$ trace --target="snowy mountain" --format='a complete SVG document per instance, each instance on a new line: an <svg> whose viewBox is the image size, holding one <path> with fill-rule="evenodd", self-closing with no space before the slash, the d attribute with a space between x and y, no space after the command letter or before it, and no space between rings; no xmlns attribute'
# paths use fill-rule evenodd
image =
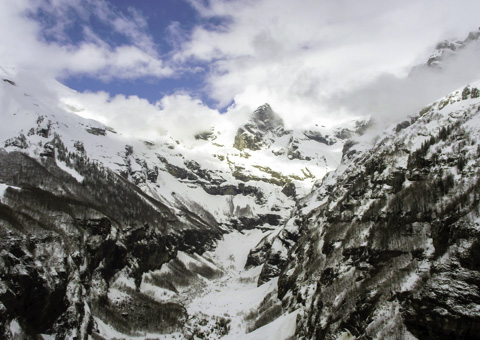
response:
<svg viewBox="0 0 480 340"><path fill-rule="evenodd" d="M392 126L375 138L367 121L352 121L349 125L330 128L313 124L307 130L290 129L268 103L261 106L230 137L216 127L193 136L190 143L167 135L150 140L123 135L111 127L77 115L85 109L66 102L57 94L73 91L57 83L30 86L28 76L16 77L16 72L2 71L0 88L0 335L7 339L78 339L147 338L170 339L441 339L445 338L474 339L478 333L480 297L479 228L480 83L472 83L429 105L415 115ZM479 37L473 34L470 40L438 47L442 50L459 50ZM441 57L427 64L441 66Z"/></svg>
<svg viewBox="0 0 480 340"><path fill-rule="evenodd" d="M265 249L266 264L279 272L278 296L285 311L298 312L297 325L297 337L303 339L351 339L362 338L441 339L445 338L472 339L477 337L480 313L478 308L480 268L478 264L478 249L480 237L479 203L480 109L479 82L457 91L426 107L408 120L389 128L370 150L355 144L335 172L328 174L319 187L298 203L296 212L276 238Z"/></svg>
<svg viewBox="0 0 480 340"><path fill-rule="evenodd" d="M425 64L414 67L411 71L411 75L414 75L418 72L434 69L441 70L446 62L455 58L458 54L466 49L473 48L478 48L478 46L480 35L480 30L470 32L467 37L463 40L457 40L453 41L445 40L440 42L436 44L435 50L428 58Z"/></svg>
<svg viewBox="0 0 480 340"><path fill-rule="evenodd" d="M267 104L254 113L251 121L242 126L234 140L226 140L217 130L196 135L197 142L189 146L167 136L151 141L122 136L112 129L92 120L86 120L73 114L83 108L65 106L61 102L44 103L33 94L25 96L22 84L17 84L5 77L3 85L5 123L1 134L6 151L21 151L33 156L39 156L51 150L53 139L63 144L69 157L86 157L93 163L112 170L140 188L149 195L177 211L186 207L216 221L225 227L240 226L240 219L244 219L242 228L248 226L246 219L268 219L267 215L276 211L270 219L281 221L288 217L284 212L293 207L295 195L307 194L315 181L338 165L346 136L355 135L353 121L352 130L344 129L341 138L330 137L326 143L319 132L309 131L310 138L299 132L299 138L291 131L284 131L280 120L278 128L285 132L275 138L266 137L273 130L268 116L258 116L266 106L272 118L276 115ZM243 128L250 129L249 133L263 143L262 147L240 148L237 141ZM254 124L262 127L254 131L250 128Z"/></svg>
<svg viewBox="0 0 480 340"><path fill-rule="evenodd" d="M274 282L258 291L256 283L261 267L243 270L249 251L263 238L277 231L288 218L297 200L311 190L312 184L338 165L345 138L356 135L354 121L351 128L329 132L324 128L308 131L286 131L282 121L267 104L259 108L230 141L214 130L197 135L190 146L167 136L150 141L124 136L96 121L84 119L76 114L81 108L68 106L50 94L33 92L13 74L4 73L0 87L2 122L0 129L1 151L1 218L3 251L2 256L2 327L4 336L46 334L55 334L60 337L83 337L93 332L99 336L134 336L142 332L163 333L182 332L186 334L199 332L195 320L209 325L201 332L220 334L246 332L246 323L235 315L225 316L225 312L203 305L198 297L203 295L209 305L208 297L217 286L242 289L249 295L255 292L249 306L238 307L228 304L228 311L237 308L239 314L248 314L274 286ZM239 141L251 138L256 143L242 148ZM188 316L191 324L186 328L181 326ZM151 315L147 310L156 310L160 315Z"/></svg>

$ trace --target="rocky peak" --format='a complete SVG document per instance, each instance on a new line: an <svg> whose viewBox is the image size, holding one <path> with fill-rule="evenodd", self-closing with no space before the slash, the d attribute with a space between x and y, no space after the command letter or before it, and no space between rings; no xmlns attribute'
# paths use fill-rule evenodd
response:
<svg viewBox="0 0 480 340"><path fill-rule="evenodd" d="M427 59L426 65L432 67L441 67L441 62L447 57L456 53L460 50L464 48L474 42L478 41L480 37L480 30L470 32L466 39L462 41L460 40L453 41L445 40L437 44L434 53Z"/></svg>
<svg viewBox="0 0 480 340"><path fill-rule="evenodd" d="M252 119L258 129L262 131L274 130L280 127L283 127L284 123L282 118L272 110L271 106L267 103L255 109L253 114Z"/></svg>
<svg viewBox="0 0 480 340"><path fill-rule="evenodd" d="M255 150L260 150L264 146L270 144L269 140L278 136L282 136L285 132L283 119L273 111L270 105L266 103L255 110L250 120L239 128L235 137L234 147L240 150L246 149Z"/></svg>
<svg viewBox="0 0 480 340"><path fill-rule="evenodd" d="M470 41L479 40L480 36L480 27L478 31L474 31L470 32L466 39L465 39L464 43L466 43Z"/></svg>

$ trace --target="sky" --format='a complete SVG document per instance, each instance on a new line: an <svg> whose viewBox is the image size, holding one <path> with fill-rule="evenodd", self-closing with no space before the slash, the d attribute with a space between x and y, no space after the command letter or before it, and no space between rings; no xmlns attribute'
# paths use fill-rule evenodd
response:
<svg viewBox="0 0 480 340"><path fill-rule="evenodd" d="M6 0L0 2L0 67L36 75L40 79L54 79L78 92L59 92L60 100L84 116L100 120L127 134L172 134L188 136L215 125L226 131L245 121L255 108L267 102L283 117L287 127L307 127L312 125L339 126L360 116L370 116L379 120L394 121L460 86L480 78L479 50L471 48L463 52L463 57L446 65L442 74L408 77L411 68L426 61L438 42L447 39L464 39L470 31L478 30L480 6L479 0L407 0L401 1L379 0L67 0Z"/></svg>

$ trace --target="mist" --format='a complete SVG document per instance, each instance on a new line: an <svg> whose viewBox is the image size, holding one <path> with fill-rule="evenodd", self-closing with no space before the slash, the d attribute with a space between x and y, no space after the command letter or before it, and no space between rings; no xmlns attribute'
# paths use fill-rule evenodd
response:
<svg viewBox="0 0 480 340"><path fill-rule="evenodd" d="M371 117L378 130L404 119L410 115L418 113L419 110L446 95L480 79L480 42L477 40L457 51L457 53L446 56L442 60L440 68L423 65L416 67L407 77L398 77L391 74L383 74L363 86L350 91L338 93L327 100L329 108L333 110L345 110L358 115Z"/></svg>
<svg viewBox="0 0 480 340"><path fill-rule="evenodd" d="M440 68L430 67L425 64L416 67L405 77L384 73L364 85L323 97L306 96L301 100L295 96L285 95L273 101L273 110L283 116L288 128L310 128L317 123L332 127L342 125L354 119L371 118L373 130L369 132L374 136L391 124L395 124L416 113L424 107L450 93L480 79L480 41L476 40L454 53L444 57ZM180 93L164 97L155 104L139 97L119 95L112 97L107 92L89 93L70 92L62 98L63 103L76 108L81 116L98 120L117 129L121 133L153 140L161 136L169 135L176 139L191 143L195 142L195 134L210 130L214 127L227 141L232 139L239 125L246 122L255 108L265 102L256 100L261 92L256 88L250 96L247 91L236 98L235 104L228 108L226 114L221 114L215 109L210 108L197 99L185 94ZM270 93L264 95L265 101L276 98ZM302 115L302 110L308 113Z"/></svg>
<svg viewBox="0 0 480 340"><path fill-rule="evenodd" d="M238 126L249 118L251 111L249 107L234 106L230 108L229 113L223 115L203 104L200 100L181 93L166 96L155 103L151 103L147 100L136 96L127 96L121 95L111 96L106 92L78 92L67 90L62 92L59 99L64 109L88 119L93 119L113 128L123 135L153 141L168 136L186 143L190 145L196 142L195 135L202 132L209 131L214 127L226 138L234 135Z"/></svg>

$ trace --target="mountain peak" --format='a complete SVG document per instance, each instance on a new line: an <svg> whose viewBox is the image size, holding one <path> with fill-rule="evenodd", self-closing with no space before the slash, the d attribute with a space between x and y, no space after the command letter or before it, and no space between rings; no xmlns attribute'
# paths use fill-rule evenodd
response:
<svg viewBox="0 0 480 340"><path fill-rule="evenodd" d="M457 52L473 42L478 41L480 37L480 30L478 31L471 31L468 35L463 41L459 40L453 41L445 40L437 44L435 52L431 55L427 61L427 66L439 67L444 58L447 56L455 54Z"/></svg>
<svg viewBox="0 0 480 340"><path fill-rule="evenodd" d="M265 143L265 137L268 135L276 135L280 132L283 132L284 123L282 118L272 110L271 106L267 102L257 108L253 113L250 120L239 128L235 137L234 147L240 150L246 148L252 150L259 150Z"/></svg>
<svg viewBox="0 0 480 340"><path fill-rule="evenodd" d="M266 103L258 107L254 112L252 117L252 121L254 122L258 129L262 131L266 131L275 129L279 127L283 127L284 123L282 118L277 114L276 114L268 103Z"/></svg>
<svg viewBox="0 0 480 340"><path fill-rule="evenodd" d="M464 42L472 41L475 40L479 40L480 38L480 27L479 30L470 32L468 36L467 37Z"/></svg>
<svg viewBox="0 0 480 340"><path fill-rule="evenodd" d="M257 108L254 112L254 114L263 114L265 112L273 111L271 107L268 103L265 103Z"/></svg>

